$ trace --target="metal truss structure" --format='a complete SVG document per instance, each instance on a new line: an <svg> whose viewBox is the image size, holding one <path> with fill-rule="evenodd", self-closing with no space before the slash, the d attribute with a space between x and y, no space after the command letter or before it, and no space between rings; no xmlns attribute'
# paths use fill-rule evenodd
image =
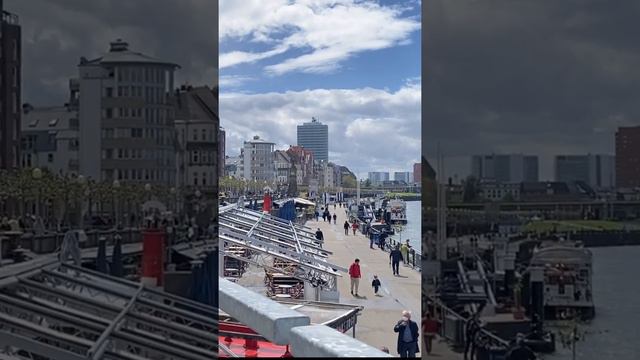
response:
<svg viewBox="0 0 640 360"><path fill-rule="evenodd" d="M330 263L326 260L332 252L322 249L322 242L316 239L314 234L309 228L257 211L245 209L233 206L229 206L219 209L219 236L224 245L225 256L254 264L263 268L275 271L300 279L329 290L335 290L337 286L337 277L342 276L339 271L348 272L345 268ZM247 249L248 257L239 256L228 250L231 245ZM273 259L279 259L295 266L274 269Z"/></svg>
<svg viewBox="0 0 640 360"><path fill-rule="evenodd" d="M231 352L218 347L217 334L218 309L174 295L147 288L140 284L60 262L49 262L34 269L17 268L13 273L7 273L8 268L4 268L0 282L0 359L53 359L76 360L96 359L129 360L153 359L162 360L209 360L218 356L218 351Z"/></svg>

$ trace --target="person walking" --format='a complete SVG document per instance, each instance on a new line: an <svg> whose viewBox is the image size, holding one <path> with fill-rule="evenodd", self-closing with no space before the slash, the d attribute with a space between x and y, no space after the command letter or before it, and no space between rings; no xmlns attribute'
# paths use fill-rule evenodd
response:
<svg viewBox="0 0 640 360"><path fill-rule="evenodd" d="M333 217L334 225L337 224L337 216L334 212Z"/></svg>
<svg viewBox="0 0 640 360"><path fill-rule="evenodd" d="M381 288L381 283L377 275L374 275L374 278L372 282L372 286L374 289L374 294L377 296L379 296L378 293L380 286Z"/></svg>
<svg viewBox="0 0 640 360"><path fill-rule="evenodd" d="M474 360L475 355L475 339L481 327L480 323L479 316L481 309L480 309L470 317L467 321L465 325L465 342L464 359Z"/></svg>
<svg viewBox="0 0 640 360"><path fill-rule="evenodd" d="M358 228L357 220L356 222L355 220L352 224L353 235L355 236L356 235L356 231Z"/></svg>
<svg viewBox="0 0 640 360"><path fill-rule="evenodd" d="M326 212L323 211L322 215L324 223L325 221L326 223Z"/></svg>
<svg viewBox="0 0 640 360"><path fill-rule="evenodd" d="M385 245L387 234L384 230L380 235L379 238L379 246L381 250L385 250Z"/></svg>
<svg viewBox="0 0 640 360"><path fill-rule="evenodd" d="M345 219L344 226L345 235L348 236L349 230L348 232L349 228L349 224L347 220L346 221Z"/></svg>
<svg viewBox="0 0 640 360"><path fill-rule="evenodd" d="M402 254L399 248L399 245L395 245L397 246L390 252L390 257L389 255L390 260L390 264L392 265L393 274L397 276L399 276L399 264L401 257L402 259Z"/></svg>
<svg viewBox="0 0 640 360"><path fill-rule="evenodd" d="M315 214L316 221L319 221L319 214L318 210L315 210L314 216Z"/></svg>
<svg viewBox="0 0 640 360"><path fill-rule="evenodd" d="M415 358L417 353L419 353L418 338L419 340L419 328L416 322L411 320L411 313L405 309L402 313L402 317L394 327L394 332L398 333L397 346L397 350L401 358Z"/></svg>
<svg viewBox="0 0 640 360"><path fill-rule="evenodd" d="M423 322L423 334L425 338L425 345L427 354L430 354L433 347L432 343L438 331L438 323L432 316L430 312L427 312L426 316Z"/></svg>
<svg viewBox="0 0 640 360"><path fill-rule="evenodd" d="M324 237L323 238L323 233L320 229L319 227L316 232L316 239L320 241L323 241Z"/></svg>
<svg viewBox="0 0 640 360"><path fill-rule="evenodd" d="M351 294L356 296L356 297L360 296L358 294L359 281L361 277L361 272L359 263L360 261L357 257L354 262L350 265L349 269L349 273L351 282ZM355 288L355 293L354 291Z"/></svg>

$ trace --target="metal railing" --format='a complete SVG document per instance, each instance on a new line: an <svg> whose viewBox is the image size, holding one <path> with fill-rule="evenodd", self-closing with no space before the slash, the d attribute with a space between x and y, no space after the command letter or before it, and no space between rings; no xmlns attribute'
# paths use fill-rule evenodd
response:
<svg viewBox="0 0 640 360"><path fill-rule="evenodd" d="M454 348L462 348L467 341L465 331L466 325L469 320L446 306L439 300L425 294L427 301L427 312L431 313L439 324L439 335L450 342ZM510 347L509 341L503 339L483 328L481 328L474 340L478 349L494 352L502 352Z"/></svg>

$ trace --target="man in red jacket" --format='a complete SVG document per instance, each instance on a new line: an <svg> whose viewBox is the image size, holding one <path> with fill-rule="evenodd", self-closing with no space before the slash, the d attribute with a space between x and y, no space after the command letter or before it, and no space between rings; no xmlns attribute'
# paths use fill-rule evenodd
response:
<svg viewBox="0 0 640 360"><path fill-rule="evenodd" d="M355 297L359 296L358 291L359 281L361 277L361 274L359 262L360 260L356 258L354 262L350 265L349 269L349 273L351 282L351 294L357 296ZM354 287L355 289L355 295L354 292Z"/></svg>

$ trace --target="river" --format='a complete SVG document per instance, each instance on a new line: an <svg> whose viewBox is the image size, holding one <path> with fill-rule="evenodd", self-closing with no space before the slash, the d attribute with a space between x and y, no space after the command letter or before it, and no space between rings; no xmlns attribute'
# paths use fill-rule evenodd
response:
<svg viewBox="0 0 640 360"><path fill-rule="evenodd" d="M596 306L596 315L591 324L582 326L579 332L587 332L584 341L577 342L576 359L583 360L600 360L604 359L627 360L640 359L640 283L637 278L637 265L640 258L640 247L610 247L606 248L592 248L593 258L593 279L594 299ZM549 360L572 360L572 355L571 349L564 349L558 341L556 353L543 357Z"/></svg>
<svg viewBox="0 0 640 360"><path fill-rule="evenodd" d="M417 253L421 253L421 219L422 221L421 212L422 210L421 205L421 201L407 201L406 204L407 224L401 228L403 230L392 236L395 240L400 240L405 241L406 239L410 239L410 245L415 248Z"/></svg>

